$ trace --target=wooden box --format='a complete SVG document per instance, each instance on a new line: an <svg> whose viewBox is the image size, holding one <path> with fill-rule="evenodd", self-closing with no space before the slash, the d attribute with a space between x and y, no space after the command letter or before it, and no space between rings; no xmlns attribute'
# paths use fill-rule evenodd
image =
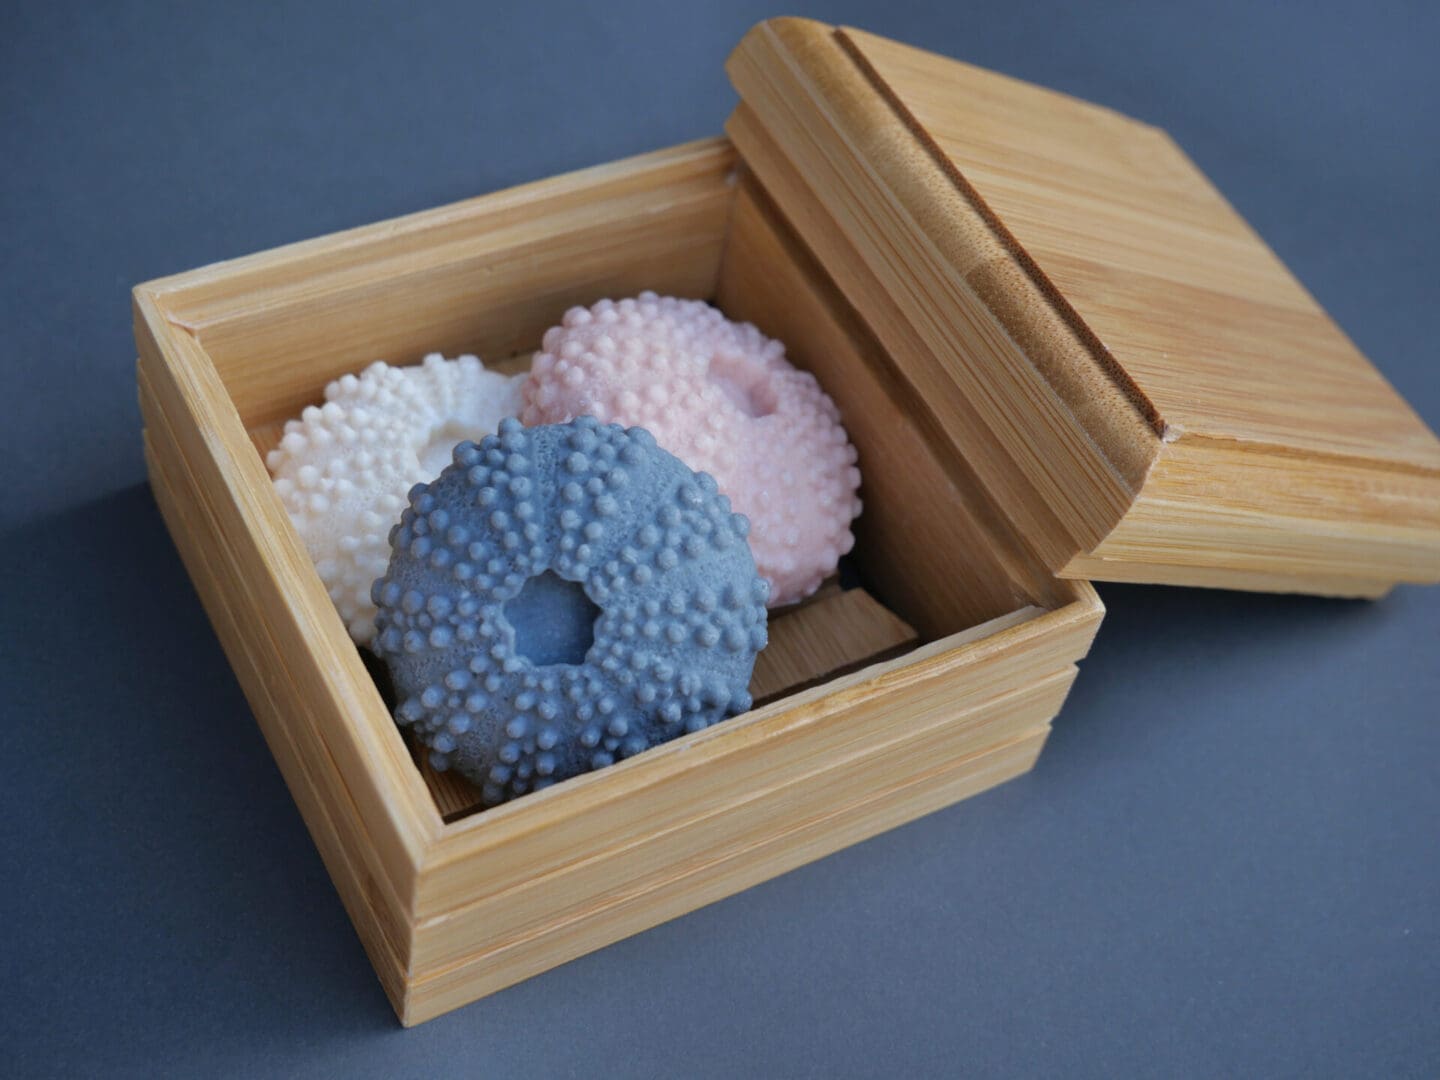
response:
<svg viewBox="0 0 1440 1080"><path fill-rule="evenodd" d="M857 33L781 19L751 31L731 61L743 100L726 139L706 140L149 283L134 290L145 448L156 499L296 801L402 1022L420 1021L1016 775L1032 765L1102 617L1088 576L1373 594L1397 581L1440 577L1440 446L1160 132L1065 98ZM318 399L327 381L379 358L411 363L430 350L522 360L568 306L647 289L702 298L780 338L836 399L862 460L865 505L853 560L863 589L826 590L809 605L775 616L752 712L498 808L476 813L468 790L417 765L275 495L262 459L279 423ZM1252 422L1229 382L1266 335L1325 382L1322 391L1289 393L1262 443L1226 431ZM1029 179L1082 144L1093 146L1066 190L1082 206L1056 227L1050 189ZM1074 251L1026 250L1030 225L1063 233ZM992 175L1014 205L987 204L972 180ZM1106 136L1129 150L1123 182L1110 176ZM1211 339L1193 333L1202 300L1221 314ZM1187 325L1199 347L1164 365ZM982 143L972 162L956 160L970 128ZM1341 394L1346 408L1338 427L1322 425ZM1228 287L1221 258L1246 265ZM1125 234L1086 231L1090 214ZM1175 187L1183 221L1163 218Z"/></svg>

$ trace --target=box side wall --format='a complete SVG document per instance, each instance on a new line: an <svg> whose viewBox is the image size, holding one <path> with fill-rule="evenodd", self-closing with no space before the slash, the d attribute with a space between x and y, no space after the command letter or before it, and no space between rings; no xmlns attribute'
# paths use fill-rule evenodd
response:
<svg viewBox="0 0 1440 1080"><path fill-rule="evenodd" d="M1057 608L1069 599L1050 573L1020 540L951 441L934 423L912 387L750 173L745 173L739 186L720 275L718 301L732 317L748 320L784 342L793 361L814 373L836 403L861 459L863 513L854 525L863 576L884 599L934 639L1032 604Z"/></svg>
<svg viewBox="0 0 1440 1080"><path fill-rule="evenodd" d="M146 436L146 456L153 495L266 740L385 991L397 1012L402 1011L411 935L407 916L401 911L392 891L366 867L368 839L336 808L334 762L316 744L305 726L296 723L294 706L285 704L293 689L265 655L250 643L255 634L245 615L233 612L234 572L228 561L206 549L198 494L184 482L168 478L159 451Z"/></svg>
<svg viewBox="0 0 1440 1080"><path fill-rule="evenodd" d="M1087 651L1103 609L1084 599L1053 613L1030 611L942 641L650 750L634 758L449 826L422 872L416 912L421 923L449 914L572 865L654 839L659 833L721 812L825 767L833 758L874 753L900 730L923 730L934 717L954 717L1066 671Z"/></svg>
<svg viewBox="0 0 1440 1080"><path fill-rule="evenodd" d="M607 904L555 929L544 937L526 939L494 953L482 954L409 985L401 1018L408 1025L422 1022L545 970L733 894L799 866L982 791L1031 769L1042 747L1049 727L1041 727L1024 737L965 760L909 774L901 784L867 799L834 804L821 816L809 818L787 813L788 828L715 861L693 860L661 888L630 895L615 893Z"/></svg>
<svg viewBox="0 0 1440 1080"><path fill-rule="evenodd" d="M732 190L733 149L721 138L664 150L414 215L265 256L200 271L168 281L158 303L210 356L246 428L295 416L333 379L380 360L409 365L431 352L475 354L494 361L533 347L569 306L651 290L696 298L712 297Z"/></svg>
<svg viewBox="0 0 1440 1080"><path fill-rule="evenodd" d="M1440 476L1399 470L1353 459L1307 459L1290 451L1226 440L1184 436L1167 446L1131 511L1094 551L1073 558L1060 572L1066 577L1164 583L1341 596L1379 596L1397 582L1433 583L1440 580Z"/></svg>
<svg viewBox="0 0 1440 1080"><path fill-rule="evenodd" d="M167 337L162 319L142 294L137 296L141 406L161 463L187 482L205 516L195 523L197 541L213 559L229 558L233 574L224 584L257 658L286 680L280 701L293 724L307 726L333 764L334 788L331 811L360 830L375 877L387 884L402 909L408 908L424 851L440 827L440 819L373 684L287 520L266 474L205 358L186 334Z"/></svg>
<svg viewBox="0 0 1440 1080"><path fill-rule="evenodd" d="M745 852L771 844L802 821L827 817L843 806L875 798L944 763L958 764L990 749L1044 731L1062 703L1077 671L1073 665L969 709L952 704L944 690L893 696L882 711L858 707L811 732L804 756L778 746L750 761L716 761L707 778L726 784L725 800L697 815L668 815L655 821L650 832L627 843L587 852L585 857L417 925L411 975L418 980L482 954L509 955L526 950L538 958L550 949L549 939L565 934L617 904L650 894L658 902L701 865L731 861L742 864ZM810 858L821 853L818 840L808 848Z"/></svg>

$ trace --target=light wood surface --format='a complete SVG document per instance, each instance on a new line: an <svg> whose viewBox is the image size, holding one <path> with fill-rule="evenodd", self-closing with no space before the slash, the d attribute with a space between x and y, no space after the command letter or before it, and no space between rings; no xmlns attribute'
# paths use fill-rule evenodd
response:
<svg viewBox="0 0 1440 1080"><path fill-rule="evenodd" d="M843 39L908 119L928 137L1157 411L1164 425L1182 432L1434 469L1440 466L1440 443L1164 131L1071 97L856 30L844 29Z"/></svg>
<svg viewBox="0 0 1440 1080"><path fill-rule="evenodd" d="M1048 579L938 426L925 417L892 358L754 188L739 198L731 145L715 139L137 287L138 376L149 466L156 498L251 705L398 1015L411 1024L996 783L1031 766L1104 610L1088 585ZM714 297L785 329L800 363L812 365L847 407L865 471L866 525L853 557L864 589L827 589L809 603L775 615L772 645L755 673L759 704L748 713L607 768L478 814L444 803L411 756L273 491L261 457L283 418L319 397L327 381L378 356L410 360L433 348L522 356L566 306L645 286ZM912 503L928 498L939 525L926 530Z"/></svg>
<svg viewBox="0 0 1440 1080"><path fill-rule="evenodd" d="M136 293L141 410L151 442L161 462L174 473L188 478L199 522L197 533L216 565L229 570L223 584L246 631L246 646L288 710L287 723L312 730L333 767L331 795L355 834L369 872L404 905L413 893L418 866L441 823L403 744L304 549L294 533L265 470L207 358L188 335L166 333L154 299L141 288Z"/></svg>
<svg viewBox="0 0 1440 1080"><path fill-rule="evenodd" d="M1440 581L1440 443L1164 132L1100 107L865 33L797 19L776 19L753 29L733 55L728 69L744 101L728 127L744 158L910 378L928 408L1050 568L1066 576L1369 595L1396 581Z"/></svg>
<svg viewBox="0 0 1440 1080"><path fill-rule="evenodd" d="M1047 732L1042 730L959 762L948 762L909 776L907 782L872 797L835 807L829 815L809 820L786 815L793 827L728 859L698 863L670 882L666 891L617 896L611 903L552 929L543 949L536 949L536 936L517 941L501 952L480 954L442 968L411 984L402 1016L406 1024L417 1024L616 941L759 883L802 864L980 792L1030 770L1044 744Z"/></svg>
<svg viewBox="0 0 1440 1080"><path fill-rule="evenodd" d="M296 415L325 382L379 359L401 364L417 362L428 351L505 357L538 344L540 336L569 307L605 295L630 296L646 288L691 298L712 296L730 196L727 178L735 162L728 144L708 139L652 154L641 170L619 162L223 264L149 285L164 301L165 317L206 350L247 428Z"/></svg>
<svg viewBox="0 0 1440 1080"><path fill-rule="evenodd" d="M915 630L861 588L844 590L828 585L802 604L770 612L768 645L757 657L749 691L759 707L863 666L901 654L918 642Z"/></svg>
<svg viewBox="0 0 1440 1080"><path fill-rule="evenodd" d="M857 546L866 553L870 584L881 598L904 612L924 634L937 638L1032 603L1053 607L1064 602L1049 571L1034 556L987 495L972 468L938 426L928 422L927 408L891 358L849 308L812 255L747 173L739 184L719 276L717 301L732 317L744 319L785 343L791 360L815 373L839 407L848 433L860 452L865 510L855 524ZM879 474L868 467L871 460L907 463Z"/></svg>
<svg viewBox="0 0 1440 1080"><path fill-rule="evenodd" d="M836 802L864 798L905 780L922 761L925 768L960 759L1028 731L1046 728L1074 677L1074 666L1051 667L1058 655L1031 634L1015 635L1001 651L971 665L951 655L975 677L973 691L952 696L932 678L901 673L904 664L879 665L863 679L808 701L811 709L769 707L736 719L724 738L665 744L652 759L636 758L635 774L588 774L549 807L531 807L532 817L555 815L545 833L531 833L534 822L513 822L529 835L523 848L512 842L510 806L457 823L447 840L465 854L465 863L436 864L426 883L437 891L422 898L422 910L435 909L421 924L445 928L434 940L417 939L416 962L442 964L495 947L489 939L478 949L464 926L487 929L515 921L563 919L561 912L603 895L594 890L647 889L669 876L655 873L680 857L714 856L733 847L750 847L760 835L784 833L793 817L827 813ZM877 682L888 689L883 707L872 695ZM464 881L464 899L448 894L452 883ZM999 684L1019 674L1022 690ZM479 824L491 816L490 830Z"/></svg>
<svg viewBox="0 0 1440 1080"><path fill-rule="evenodd" d="M254 615L233 609L238 592L232 567L219 565L223 557L206 543L214 524L202 519L200 494L185 482L168 477L151 428L144 442L153 495L271 750L386 993L393 1002L403 1001L411 938L405 905L370 867L369 838L355 821L339 776L314 729L297 718L297 692L264 644L252 645L256 632Z"/></svg>

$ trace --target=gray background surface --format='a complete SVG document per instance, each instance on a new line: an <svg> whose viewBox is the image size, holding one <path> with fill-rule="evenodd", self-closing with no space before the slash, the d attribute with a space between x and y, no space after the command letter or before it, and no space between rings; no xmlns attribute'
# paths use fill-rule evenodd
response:
<svg viewBox="0 0 1440 1080"><path fill-rule="evenodd" d="M1401 589L1379 604L1102 586L1111 613L1037 771L1014 783L554 971L408 1033L398 1028L199 607L143 483L127 288L141 280L718 131L734 99L720 67L731 44L774 6L746 1L702 11L678 4L267 6L5 4L0 13L0 449L5 497L0 504L0 755L0 1073L11 1075L479 1076L1440 1075L1440 591ZM1438 426L1440 89L1432 54L1440 32L1435 5L1230 5L1209 9L977 3L793 5L1109 104L1169 129L1433 426Z"/></svg>

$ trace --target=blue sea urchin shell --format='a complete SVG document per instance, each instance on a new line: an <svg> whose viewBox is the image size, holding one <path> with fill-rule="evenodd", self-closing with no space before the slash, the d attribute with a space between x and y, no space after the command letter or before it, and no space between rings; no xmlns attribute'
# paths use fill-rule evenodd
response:
<svg viewBox="0 0 1440 1080"><path fill-rule="evenodd" d="M479 787L489 806L632 755L750 708L748 686L756 653L766 644L766 583L758 575L746 538L748 527L707 474L694 472L656 444L648 432L582 417L568 423L526 429L513 419L502 422L497 435L455 447L453 461L433 483L416 485L392 537L388 574L375 582L376 652L387 664L396 688L396 721L417 731L437 768L455 768Z"/></svg>

